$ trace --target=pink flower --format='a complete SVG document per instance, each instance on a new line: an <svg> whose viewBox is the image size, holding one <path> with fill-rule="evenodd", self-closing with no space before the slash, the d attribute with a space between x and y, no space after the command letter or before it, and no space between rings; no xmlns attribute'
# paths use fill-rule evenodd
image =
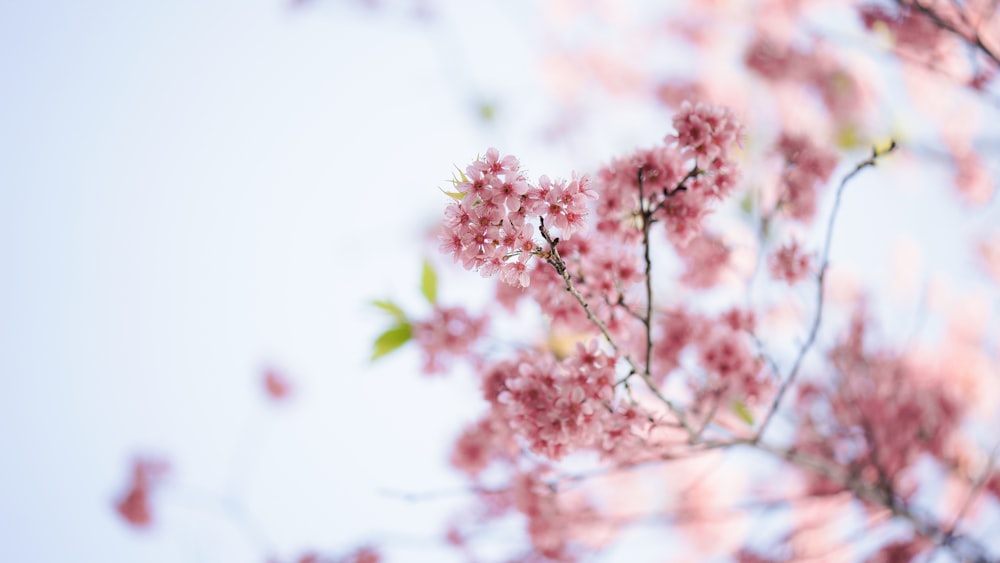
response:
<svg viewBox="0 0 1000 563"><path fill-rule="evenodd" d="M835 153L817 145L805 136L783 133L778 142L778 149L785 159L787 167L783 178L785 189L781 199L785 209L792 218L802 221L810 222L815 213L817 194L818 189L827 183L836 166L837 160Z"/></svg>
<svg viewBox="0 0 1000 563"><path fill-rule="evenodd" d="M535 254L537 245L533 239L535 219L556 231L551 234L562 241L587 228L588 200L597 199L597 193L589 187L589 179L585 176L567 182L563 180L554 181L543 175L535 188L521 176L517 160L512 156L501 157L496 149L490 148L486 155L466 168L466 178L455 186L462 195L460 202L451 202L445 211L444 226L439 236L441 251L450 255L466 269L478 269L483 276L500 276L501 282L524 288L530 283L530 258Z"/></svg>
<svg viewBox="0 0 1000 563"><path fill-rule="evenodd" d="M335 560L338 563L379 563L383 560L381 554L376 548L369 546L363 546L345 556Z"/></svg>
<svg viewBox="0 0 1000 563"><path fill-rule="evenodd" d="M668 136L667 140L676 140L683 150L696 157L699 168L706 169L713 160L718 159L726 160L730 149L735 145L740 145L743 133L742 126L737 122L728 109L718 106L711 106L700 103L693 105L684 101L672 122L677 132L676 136Z"/></svg>
<svg viewBox="0 0 1000 563"><path fill-rule="evenodd" d="M730 251L720 238L710 234L701 234L690 241L687 246L680 250L681 257L685 264L686 268L684 273L681 277L681 281L691 287L702 289L711 287L716 285L729 262Z"/></svg>
<svg viewBox="0 0 1000 563"><path fill-rule="evenodd" d="M500 281L516 287L527 287L530 282L530 272L527 263L527 261L532 255L522 254L519 256L527 258L520 258L504 262L500 269Z"/></svg>
<svg viewBox="0 0 1000 563"><path fill-rule="evenodd" d="M115 506L117 513L130 525L137 528L149 527L153 520L152 509L150 505L150 499L153 489L165 476L169 469L168 463L158 460L138 459L133 462L131 482L127 490Z"/></svg>
<svg viewBox="0 0 1000 563"><path fill-rule="evenodd" d="M502 459L510 460L515 458L518 451L517 445L506 421L498 418L495 412L491 411L485 418L473 424L463 432L456 442L451 454L451 465L470 476L475 478L495 460Z"/></svg>
<svg viewBox="0 0 1000 563"><path fill-rule="evenodd" d="M604 431L610 428L625 428L615 421L621 411L613 407L614 367L616 359L598 350L596 344L578 347L575 355L556 362L551 356L537 353L522 353L515 362L504 363L495 367L484 383L487 397L493 396L494 413L497 419L506 423L513 434L523 441L536 453L552 460L557 460L579 449L599 447L605 442Z"/></svg>
<svg viewBox="0 0 1000 563"><path fill-rule="evenodd" d="M444 371L450 359L466 355L475 343L482 337L486 330L486 321L484 317L471 315L463 307L444 307L437 305L429 319L413 323L414 338L422 350L425 358L424 374L435 374Z"/></svg>
<svg viewBox="0 0 1000 563"><path fill-rule="evenodd" d="M685 191L673 195L666 200L657 214L657 218L663 222L669 239L678 247L683 247L690 243L701 231L702 220L709 212L705 199L696 193L689 191Z"/></svg>
<svg viewBox="0 0 1000 563"><path fill-rule="evenodd" d="M268 397L274 401L279 402L288 398L291 393L292 389L291 383L280 373L273 369L269 369L265 371L263 379L264 389Z"/></svg>
<svg viewBox="0 0 1000 563"><path fill-rule="evenodd" d="M672 371L679 367L681 352L701 333L704 320L690 313L682 307L662 311L655 318L655 326L653 350L653 376L656 381L662 383Z"/></svg>
<svg viewBox="0 0 1000 563"><path fill-rule="evenodd" d="M794 240L787 243L771 254L768 261L771 274L774 279L782 280L791 285L805 278L812 271L811 257L803 252L798 242Z"/></svg>

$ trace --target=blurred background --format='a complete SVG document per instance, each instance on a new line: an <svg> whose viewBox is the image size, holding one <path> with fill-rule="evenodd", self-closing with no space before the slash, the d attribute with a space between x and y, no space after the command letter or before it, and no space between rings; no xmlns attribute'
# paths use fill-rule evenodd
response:
<svg viewBox="0 0 1000 563"><path fill-rule="evenodd" d="M452 39L427 27L436 24L407 6L375 10L344 2L297 6L276 1L143 3L100 1L39 3L0 2L0 368L0 550L6 561L261 561L269 553L289 558L307 549L341 552L365 541L425 542L439 535L438 508L387 497L383 489L418 491L455 483L445 468L448 441L477 405L434 408L460 394L416 377L417 356L406 351L371 366L371 346L383 320L368 303L382 296L417 302L421 259L428 253L423 235L445 204L440 192L456 163L471 159L499 135L480 118L479 101L440 53ZM169 492L153 498L153 526L137 532L114 512L138 455L170 462ZM532 81L530 62L494 47L461 55L492 62L482 75L509 88ZM281 372L293 388L286 402L269 400L262 381L268 368Z"/></svg>
<svg viewBox="0 0 1000 563"><path fill-rule="evenodd" d="M35 3L0 0L0 427L0 555L7 561L259 561L270 555L289 559L309 549L341 554L365 543L379 543L392 560L450 560L438 542L443 524L461 498L406 501L401 494L458 489L461 482L445 463L452 439L481 409L470 380L418 378L419 355L410 348L371 364L371 344L386 322L369 302L390 296L410 310L420 311L419 273L424 256L436 257L428 235L447 200L440 192L453 172L491 145L518 155L532 176L587 171L633 145L657 142L669 129L669 110L614 99L612 84L633 88L628 72L606 77L601 91L562 57L545 55L586 35L622 58L645 56L643 40L622 32L643 19L647 7L598 2L595 19L573 18L571 2L377 2L246 0L178 1L162 4L105 0ZM167 487L154 498L153 526L132 528L115 511L138 457L164 460L171 465ZM484 299L483 287L442 276L441 300ZM659 52L657 72L691 71L691 59L679 50ZM911 216L916 230L929 217L958 226L958 213L944 217L933 198ZM947 262L949 238L939 232L917 246ZM268 395L263 378L269 370L287 381L290 392L281 399ZM604 110L584 115L571 109L581 99ZM866 221L866 209L858 206L843 221ZM984 225L996 217L996 204L977 218ZM859 236L856 241L875 260L882 258Z"/></svg>

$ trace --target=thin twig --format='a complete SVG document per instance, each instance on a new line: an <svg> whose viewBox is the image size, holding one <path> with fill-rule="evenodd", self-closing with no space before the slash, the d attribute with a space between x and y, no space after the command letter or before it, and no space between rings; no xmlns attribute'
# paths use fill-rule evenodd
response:
<svg viewBox="0 0 1000 563"><path fill-rule="evenodd" d="M492 489L476 486L469 487L422 491L418 492L389 489L383 489L378 492L383 496L409 502L420 502L445 499L469 495L479 495L502 494L508 491L508 489Z"/></svg>
<svg viewBox="0 0 1000 563"><path fill-rule="evenodd" d="M983 486L988 482L992 475L995 467L997 454L1000 449L1000 441L998 441L991 450L986 466L978 479L970 490L967 497L954 519L947 532L947 537L953 537L965 515L971 507L975 499L982 489Z"/></svg>
<svg viewBox="0 0 1000 563"><path fill-rule="evenodd" d="M787 391L795 381L804 358L815 342L822 319L824 300L825 277L829 264L829 255L835 223L838 213L843 192L848 182L856 176L861 170L875 165L878 158L892 152L897 146L893 140L889 147L883 151L873 148L871 156L856 165L854 169L843 178L837 189L832 210L828 220L825 240L821 258L821 264L817 279L816 310L806 341L800 349L798 354L788 375L782 383L774 400L757 433L756 440L761 439Z"/></svg>
<svg viewBox="0 0 1000 563"><path fill-rule="evenodd" d="M561 258L557 247L560 240L551 236L544 224L544 220L540 219L540 233L549 245L549 250L546 259L548 263L554 267L556 271L563 279L565 283L565 288L577 301L583 309L587 317L600 331L607 342L617 354L621 355L621 350L611 335L605 323L594 314L589 305L574 285L567 269L565 261ZM634 367L634 363L629 357L625 356L630 365Z"/></svg>

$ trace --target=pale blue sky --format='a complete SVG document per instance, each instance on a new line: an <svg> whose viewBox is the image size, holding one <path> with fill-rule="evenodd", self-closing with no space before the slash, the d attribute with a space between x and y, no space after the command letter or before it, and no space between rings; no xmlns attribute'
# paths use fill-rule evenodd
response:
<svg viewBox="0 0 1000 563"><path fill-rule="evenodd" d="M0 543L6 559L24 561L219 561L261 556L201 491L225 491L235 452L252 451L255 469L234 479L251 513L260 521L279 553L290 557L297 548L343 550L377 530L432 535L437 528L401 503L378 495L379 486L418 489L441 481L443 452L461 409L446 414L421 405L453 394L413 376L416 355L392 358L371 371L366 357L382 320L365 306L372 297L396 295L412 299L423 246L418 238L443 203L436 196L454 161L468 158L487 142L464 106L466 93L452 91L428 36L403 17L373 18L345 8L293 12L276 1L148 3L100 2L0 3L0 381L0 507ZM130 457L147 451L173 460L178 486L157 500L159 525L147 534L134 534L115 518L110 506L125 485ZM260 369L269 363L282 369L301 386L294 405L270 410L258 390ZM415 433L410 419L417 415L425 426Z"/></svg>

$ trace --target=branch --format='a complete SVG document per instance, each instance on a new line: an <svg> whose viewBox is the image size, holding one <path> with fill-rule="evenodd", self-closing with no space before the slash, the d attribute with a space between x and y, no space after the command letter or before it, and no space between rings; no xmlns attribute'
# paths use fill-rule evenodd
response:
<svg viewBox="0 0 1000 563"><path fill-rule="evenodd" d="M383 489L378 492L382 495L386 497L409 502L421 502L446 499L471 495L497 495L506 493L509 489L505 488L497 489L493 489L477 486L469 486L471 487L461 488L420 491L419 492L390 489Z"/></svg>
<svg viewBox="0 0 1000 563"><path fill-rule="evenodd" d="M963 504L956 515L946 534L946 538L953 538L961 522L985 484L988 482L992 475L996 464L996 456L1000 447L1000 440L994 446L990 453L986 466L979 478L974 484L970 490Z"/></svg>
<svg viewBox="0 0 1000 563"><path fill-rule="evenodd" d="M550 250L544 254L546 260L564 280L565 288L577 301L583 309L587 317L600 331L613 350L627 362L631 369L630 376L638 373L646 383L651 392L668 408L690 435L694 433L684 414L683 410L663 395L658 386L652 380L648 372L640 369L634 360L628 354L624 354L611 335L605 323L594 314L586 300L575 286L567 269L566 264L559 254L557 246L559 242L559 238L553 238L544 225L544 221L540 219L539 230L542 236L549 245Z"/></svg>
<svg viewBox="0 0 1000 563"><path fill-rule="evenodd" d="M854 169L843 178L837 189L833 206L828 222L825 240L821 260L821 265L817 280L816 307L816 312L810 327L807 339L801 348L788 375L781 385L775 398L756 435L755 441L760 440L777 410L785 394L796 379L804 358L815 342L822 319L824 300L825 275L829 264L829 253L835 224L843 192L847 184L861 171L866 168L875 166L878 158L890 153L898 147L894 139L888 148L881 151L873 147L871 156L856 165Z"/></svg>
<svg viewBox="0 0 1000 563"><path fill-rule="evenodd" d="M823 314L825 281L834 229L843 193L848 183L865 168L876 165L879 158L892 152L897 146L894 140L887 149L874 148L870 156L856 165L839 183L827 226L817 281L816 312L809 328L808 338L800 349L792 366L755 437L726 440L705 440L687 421L686 413L662 394L650 376L652 303L651 262L649 255L649 228L654 207L646 207L641 172L639 172L640 208L643 218L644 255L647 275L646 292L647 300L645 314L635 315L647 326L646 369L641 369L634 359L619 348L606 324L596 315L575 285L565 263L558 251L559 238L553 238L542 221L539 229L550 250L540 253L562 278L566 289L582 307L589 321L595 325L612 348L631 368L630 376L639 374L656 397L668 407L689 434L690 454L742 445L757 449L837 483L859 500L885 508L892 516L908 521L916 533L941 547L948 549L962 560L988 561L986 549L973 539L953 533L958 520L948 529L929 515L920 514L899 497L883 474L877 483L867 482L857 473L832 463L828 460L799 452L794 447L785 449L763 442L763 436L789 388L793 385L806 356L815 343ZM596 473L561 477L556 482L581 480L607 473L601 471ZM677 455L665 452L661 457L647 463L659 463L668 461ZM624 466L605 470L611 472L632 469ZM676 192L665 192L666 198Z"/></svg>
<svg viewBox="0 0 1000 563"><path fill-rule="evenodd" d="M857 498L885 508L893 515L910 523L916 533L937 545L951 550L960 560L987 563L991 561L987 556L988 552L985 547L975 540L966 536L955 535L945 531L942 525L934 521L932 517L920 515L902 499L889 492L893 496L888 496L886 491L865 481L858 476L824 460L817 459L792 449L783 449L759 441L743 443L785 460L801 468L809 470L841 484Z"/></svg>
<svg viewBox="0 0 1000 563"><path fill-rule="evenodd" d="M637 178L639 194L639 204L642 221L643 247L644 255L646 302L645 314L643 320L646 329L645 356L645 371L648 375L652 373L651 361L652 357L652 311L653 305L651 272L652 268L650 254L650 242L649 238L651 219L651 213L644 202L643 183L643 171L641 166L637 173Z"/></svg>
<svg viewBox="0 0 1000 563"><path fill-rule="evenodd" d="M545 257L546 261L555 268L556 272L562 277L565 283L565 289L571 293L583 309L587 317L600 331L615 353L621 355L621 350L612 337L605 323L594 314L589 305L574 285L566 267L566 263L559 254L557 246L560 240L551 236L544 224L544 220L540 218L540 224L539 229L542 236L549 245L550 249ZM634 368L634 362L626 354L625 359Z"/></svg>
<svg viewBox="0 0 1000 563"><path fill-rule="evenodd" d="M924 5L918 0L914 0L911 4L905 3L901 0L896 1L902 6L911 5L934 22L938 27L955 35L973 47L977 49L991 60L996 65L1000 68L1000 56L983 43L982 39L975 27L969 24L970 32L969 36L967 36L953 24L944 20L941 16L929 7ZM959 15L964 18L964 14L959 10Z"/></svg>

